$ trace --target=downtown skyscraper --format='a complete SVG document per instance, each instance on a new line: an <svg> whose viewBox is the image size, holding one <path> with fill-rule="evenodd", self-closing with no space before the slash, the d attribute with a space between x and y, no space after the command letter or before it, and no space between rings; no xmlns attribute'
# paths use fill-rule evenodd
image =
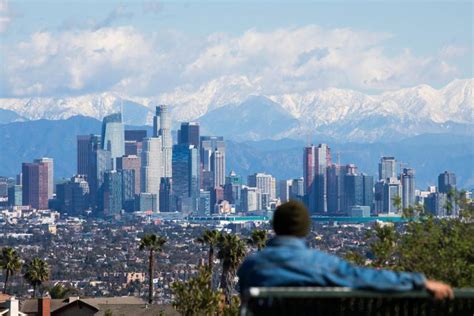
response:
<svg viewBox="0 0 474 316"><path fill-rule="evenodd" d="M156 111L155 115L153 119L153 137L161 137L161 143L163 172L162 177L167 178L172 178L172 147L173 147L171 131L171 121L167 105L161 105L156 107Z"/></svg>
<svg viewBox="0 0 474 316"><path fill-rule="evenodd" d="M34 208L39 209L48 209L48 189L49 185L48 180L48 164L43 162L36 162L32 163L22 163L22 201L23 205L29 205Z"/></svg>
<svg viewBox="0 0 474 316"><path fill-rule="evenodd" d="M102 149L109 151L111 156L112 162L112 169L116 169L116 159L123 156L125 153L124 127L122 121L122 113L115 113L104 117L102 124L102 128L101 141Z"/></svg>
<svg viewBox="0 0 474 316"><path fill-rule="evenodd" d="M327 213L327 167L331 165L331 158L330 149L327 144L321 144L318 146L311 145L304 148L303 164L305 196L306 203L311 213Z"/></svg>

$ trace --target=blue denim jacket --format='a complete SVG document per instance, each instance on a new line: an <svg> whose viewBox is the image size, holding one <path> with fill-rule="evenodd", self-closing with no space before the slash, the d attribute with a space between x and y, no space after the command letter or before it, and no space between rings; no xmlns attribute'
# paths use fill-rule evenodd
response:
<svg viewBox="0 0 474 316"><path fill-rule="evenodd" d="M423 274L417 273L397 272L386 270L380 270L355 266L337 257L317 250L309 249L303 239L292 237L279 237L271 238L266 247L259 252L247 257L237 272L241 294L251 287L296 286L337 286L380 291L406 291L425 288L425 278Z"/></svg>

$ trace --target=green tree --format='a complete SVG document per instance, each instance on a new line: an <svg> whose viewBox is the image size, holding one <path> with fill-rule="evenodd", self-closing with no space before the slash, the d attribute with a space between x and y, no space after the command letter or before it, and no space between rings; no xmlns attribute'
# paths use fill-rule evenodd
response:
<svg viewBox="0 0 474 316"><path fill-rule="evenodd" d="M52 299L65 299L70 292L70 290L59 283L53 286L54 287L49 288L49 293Z"/></svg>
<svg viewBox="0 0 474 316"><path fill-rule="evenodd" d="M154 265L154 256L156 252L161 252L164 244L165 244L166 240L164 237L158 236L154 234L146 234L141 240L139 246L139 251L147 250L149 253L149 265L148 269L149 277L149 289L148 302L151 304L153 301L153 287Z"/></svg>
<svg viewBox="0 0 474 316"><path fill-rule="evenodd" d="M25 272L24 277L27 282L33 287L33 297L37 296L36 295L36 290L41 284L49 279L49 268L47 263L41 259L36 257L25 265Z"/></svg>
<svg viewBox="0 0 474 316"><path fill-rule="evenodd" d="M370 245L370 249L375 258L372 264L376 267L389 267L394 268L396 267L395 258L396 248L398 236L395 229L393 225L385 225L375 224L373 234L370 235L375 239Z"/></svg>
<svg viewBox="0 0 474 316"><path fill-rule="evenodd" d="M265 230L261 230L255 229L257 230L253 230L250 237L247 241L247 243L251 246L256 247L258 251L259 251L264 248L267 240L267 231Z"/></svg>
<svg viewBox="0 0 474 316"><path fill-rule="evenodd" d="M174 299L173 306L179 313L186 316L203 315L217 315L219 312L220 292L213 290L211 286L212 273L207 265L200 267L197 275L185 281L176 281L171 286Z"/></svg>
<svg viewBox="0 0 474 316"><path fill-rule="evenodd" d="M237 269L246 254L246 243L241 239L237 236L232 234L221 234L218 245L219 250L218 253L218 257L222 263L222 272L220 286L225 296L226 303L229 304L231 303L232 291L234 284L234 280Z"/></svg>
<svg viewBox="0 0 474 316"><path fill-rule="evenodd" d="M214 259L214 255L215 249L219 241L220 232L216 230L205 230L202 235L196 239L197 242L209 246L208 257L208 265L212 275Z"/></svg>
<svg viewBox="0 0 474 316"><path fill-rule="evenodd" d="M396 209L399 213L402 209L402 198L398 195L397 195L392 198L392 204Z"/></svg>
<svg viewBox="0 0 474 316"><path fill-rule="evenodd" d="M365 257L361 255L361 254L355 251L349 251L344 257L346 260L350 262L360 266L365 265L365 261L366 261Z"/></svg>
<svg viewBox="0 0 474 316"><path fill-rule="evenodd" d="M21 268L21 260L17 253L13 248L9 247L4 247L1 252L0 263L0 267L3 271L5 275L3 293L6 294L9 278L19 272Z"/></svg>

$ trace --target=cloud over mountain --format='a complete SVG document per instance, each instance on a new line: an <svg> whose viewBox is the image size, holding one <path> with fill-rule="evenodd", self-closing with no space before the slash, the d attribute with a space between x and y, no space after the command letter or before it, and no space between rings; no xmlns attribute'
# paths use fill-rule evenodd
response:
<svg viewBox="0 0 474 316"><path fill-rule="evenodd" d="M4 80L1 87L0 95L14 97L81 95L91 93L116 92L140 96L173 95L181 91L194 90L230 78L244 78L252 83L253 93L272 95L286 93L300 93L331 87L370 91L393 89L427 83L439 85L444 84L456 76L458 69L450 61L451 56L463 53L462 49L450 47L426 56L415 55L408 49L398 52L385 52L384 43L392 38L391 34L380 32L370 32L347 28L326 29L312 24L307 26L281 28L271 31L263 31L252 29L240 34L215 33L201 38L170 30L163 30L145 33L131 26L110 27L106 26L96 29L79 29L54 32L40 31L4 50L5 65L0 72Z"/></svg>

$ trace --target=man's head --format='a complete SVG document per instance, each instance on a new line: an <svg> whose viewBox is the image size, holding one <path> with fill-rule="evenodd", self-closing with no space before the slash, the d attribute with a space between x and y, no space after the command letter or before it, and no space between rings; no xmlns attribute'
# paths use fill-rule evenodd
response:
<svg viewBox="0 0 474 316"><path fill-rule="evenodd" d="M283 235L287 236L304 237L309 233L311 225L311 221L308 210L306 208L302 203L297 201L292 200L277 207L274 214L273 219L273 228L276 234L281 236Z"/></svg>

